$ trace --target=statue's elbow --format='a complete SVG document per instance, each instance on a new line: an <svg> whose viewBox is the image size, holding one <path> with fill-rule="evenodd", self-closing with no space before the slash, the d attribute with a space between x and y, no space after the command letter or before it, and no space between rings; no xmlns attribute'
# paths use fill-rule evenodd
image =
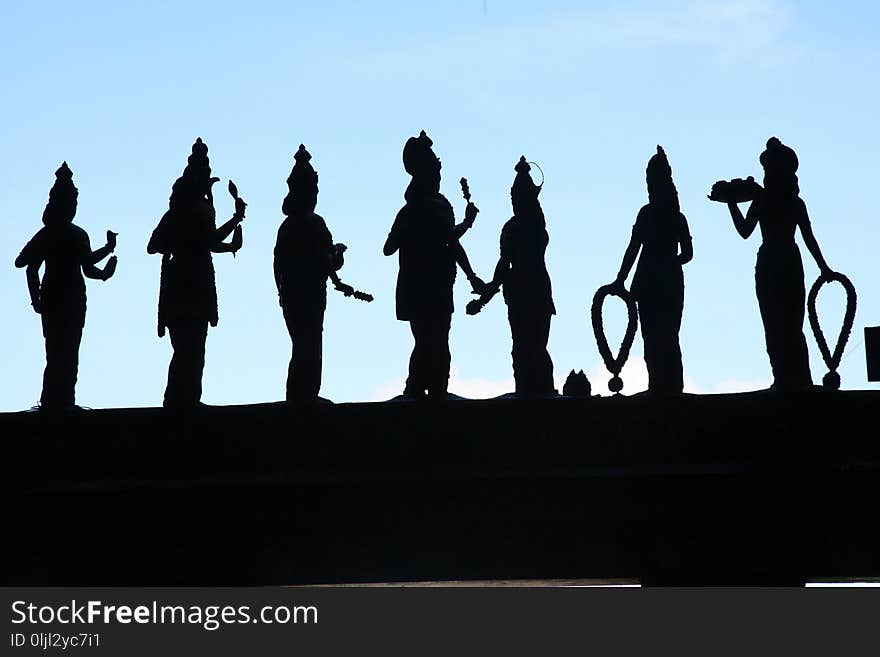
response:
<svg viewBox="0 0 880 657"><path fill-rule="evenodd" d="M166 251L164 241L158 238L154 235L149 239L147 246L147 253L151 255L159 253L163 253Z"/></svg>

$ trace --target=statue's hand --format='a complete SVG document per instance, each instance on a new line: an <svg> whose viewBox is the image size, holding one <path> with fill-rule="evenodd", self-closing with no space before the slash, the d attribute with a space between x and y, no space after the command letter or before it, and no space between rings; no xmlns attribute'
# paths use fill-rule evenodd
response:
<svg viewBox="0 0 880 657"><path fill-rule="evenodd" d="M481 311L484 306L481 299L475 299L468 302L466 306L466 313L473 316L477 314Z"/></svg>
<svg viewBox="0 0 880 657"><path fill-rule="evenodd" d="M471 284L472 288L472 294L481 295L485 294L488 290L486 283L475 274L474 274L468 279Z"/></svg>
<svg viewBox="0 0 880 657"><path fill-rule="evenodd" d="M243 220L245 216L245 211L247 204L242 198L238 197L235 200L235 213L239 220Z"/></svg>
<svg viewBox="0 0 880 657"><path fill-rule="evenodd" d="M243 242L243 234L242 229L240 225L236 225L233 232L231 243L231 249L234 256L242 246Z"/></svg>
<svg viewBox="0 0 880 657"><path fill-rule="evenodd" d="M823 263L820 267L820 277L824 283L830 282L835 275L835 273L828 265Z"/></svg>
<svg viewBox="0 0 880 657"><path fill-rule="evenodd" d="M116 233L110 230L107 230L106 233L107 246L111 249L111 251L115 249L117 244L117 237L118 233Z"/></svg>
<svg viewBox="0 0 880 657"><path fill-rule="evenodd" d="M41 314L42 309L41 302L41 301L38 297L32 300L32 306L34 310L37 314Z"/></svg>
<svg viewBox="0 0 880 657"><path fill-rule="evenodd" d="M340 282L334 286L336 289L341 292L347 297L351 296L354 292L354 288L351 285Z"/></svg>
<svg viewBox="0 0 880 657"><path fill-rule="evenodd" d="M118 260L115 255L109 258L107 264L104 269L104 276L103 280L107 280L112 277L115 272Z"/></svg>
<svg viewBox="0 0 880 657"><path fill-rule="evenodd" d="M465 221L469 224L473 224L480 210L472 202L468 202L465 212Z"/></svg>

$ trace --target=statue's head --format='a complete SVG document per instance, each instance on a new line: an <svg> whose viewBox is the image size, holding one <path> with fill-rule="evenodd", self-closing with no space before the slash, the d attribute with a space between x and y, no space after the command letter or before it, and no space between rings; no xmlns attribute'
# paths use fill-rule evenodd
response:
<svg viewBox="0 0 880 657"><path fill-rule="evenodd" d="M313 212L316 207L319 189L318 184L318 175L311 164L311 155L301 143L294 157L295 162L287 181L289 191L283 202L282 211L287 216L300 212Z"/></svg>
<svg viewBox="0 0 880 657"><path fill-rule="evenodd" d="M655 153L649 160L646 170L646 179L649 201L653 205L673 210L679 212L679 204L677 191L672 176L672 170L663 147L658 145Z"/></svg>
<svg viewBox="0 0 880 657"><path fill-rule="evenodd" d="M172 186L171 205L187 205L196 201L210 196L212 186L218 179L211 176L211 169L208 154L208 146L199 137L193 145L185 167L182 174Z"/></svg>
<svg viewBox="0 0 880 657"><path fill-rule="evenodd" d="M405 144L402 157L405 170L415 179L425 180L433 184L439 190L442 164L432 149L433 143L423 129L418 136L409 138Z"/></svg>
<svg viewBox="0 0 880 657"><path fill-rule="evenodd" d="M529 217L535 215L540 209L540 203L538 199L542 186L535 184L530 173L531 165L526 161L525 156L521 156L514 168L516 174L510 191L513 210L514 215L518 217Z"/></svg>
<svg viewBox="0 0 880 657"><path fill-rule="evenodd" d="M65 161L55 172L56 179L49 193L49 199L43 214L43 223L48 226L72 222L77 210L78 192L72 181L73 174Z"/></svg>
<svg viewBox="0 0 880 657"><path fill-rule="evenodd" d="M765 172L764 180L766 188L772 192L785 192L797 194L799 190L798 181L796 174L799 164L795 151L781 142L777 137L771 137L766 144L766 149L760 154L760 160Z"/></svg>
<svg viewBox="0 0 880 657"><path fill-rule="evenodd" d="M211 176L211 169L208 154L208 146L198 137L196 141L193 145L183 175L191 180L194 187L198 193L206 195L210 193L212 186L217 179Z"/></svg>

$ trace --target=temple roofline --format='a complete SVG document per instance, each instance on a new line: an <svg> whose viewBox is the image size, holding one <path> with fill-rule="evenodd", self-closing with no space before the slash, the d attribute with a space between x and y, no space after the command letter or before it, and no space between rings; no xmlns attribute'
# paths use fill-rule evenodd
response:
<svg viewBox="0 0 880 657"><path fill-rule="evenodd" d="M13 533L4 545L8 584L276 584L491 579L637 579L646 583L799 583L810 579L880 577L880 532L874 519L880 482L879 391L816 392L798 394L755 393L657 398L646 396L579 399L459 401L439 404L385 403L208 407L188 413L151 409L107 409L55 416L38 413L0 413L4 503Z"/></svg>

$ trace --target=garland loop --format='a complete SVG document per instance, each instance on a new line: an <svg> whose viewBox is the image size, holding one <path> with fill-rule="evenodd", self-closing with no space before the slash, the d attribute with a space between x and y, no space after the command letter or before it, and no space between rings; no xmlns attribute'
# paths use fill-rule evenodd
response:
<svg viewBox="0 0 880 657"><path fill-rule="evenodd" d="M613 376L608 385L610 392L619 393L623 388L623 382L619 375L629 355L634 339L638 321L637 308L630 292L623 288L608 284L599 288L594 296L591 308L591 315L592 325L599 352L607 369ZM602 320L602 312L604 301L609 296L616 296L624 301L627 307L628 317L627 327L617 357L613 356L609 348Z"/></svg>
<svg viewBox="0 0 880 657"><path fill-rule="evenodd" d="M829 371L823 378L823 386L830 389L840 389L840 377L836 370L840 364L845 346L851 332L855 316L857 301L856 291L852 283L845 275L834 272L827 278L819 277L812 286L808 295L807 308L810 325L823 359ZM841 328L833 354L829 350L827 342L819 323L816 308L816 300L821 287L826 283L837 282L842 285L846 293L846 310Z"/></svg>

